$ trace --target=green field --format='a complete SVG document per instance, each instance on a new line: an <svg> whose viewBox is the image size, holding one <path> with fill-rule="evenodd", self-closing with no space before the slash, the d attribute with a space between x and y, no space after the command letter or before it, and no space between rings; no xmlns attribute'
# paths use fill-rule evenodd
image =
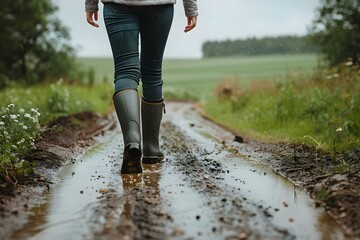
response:
<svg viewBox="0 0 360 240"><path fill-rule="evenodd" d="M311 72L317 65L317 59L316 55L273 55L269 56L245 57L210 58L208 59L168 59L164 61L163 71L164 85L164 90L174 92L187 92L194 96L204 97L208 93L212 94L216 84L224 78L229 77L234 77L238 78L241 84L246 84L252 81L278 81L284 78L287 73L293 74L297 72ZM79 61L85 68L94 67L98 80L112 82L113 76L113 62L111 58L80 58Z"/></svg>

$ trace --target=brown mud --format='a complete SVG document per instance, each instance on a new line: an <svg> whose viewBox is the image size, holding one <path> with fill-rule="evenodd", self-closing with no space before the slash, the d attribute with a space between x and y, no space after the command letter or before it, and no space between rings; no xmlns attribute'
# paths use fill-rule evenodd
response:
<svg viewBox="0 0 360 240"><path fill-rule="evenodd" d="M38 163L36 174L28 184L23 182L11 189L4 186L0 202L0 239L190 239L358 239L359 200L359 152L337 155L335 161L348 164L347 172L333 172L333 163L328 159L330 155L305 146L256 142L246 139L240 143L234 140L234 134L199 116L194 105L187 103L169 103L162 127L161 144L166 157L163 163L152 165L144 165L144 174L120 175L122 144L121 133L118 126L114 129L114 116L105 118L89 113L60 119L49 126L37 144L37 149L28 158ZM312 196L311 200L304 189Z"/></svg>

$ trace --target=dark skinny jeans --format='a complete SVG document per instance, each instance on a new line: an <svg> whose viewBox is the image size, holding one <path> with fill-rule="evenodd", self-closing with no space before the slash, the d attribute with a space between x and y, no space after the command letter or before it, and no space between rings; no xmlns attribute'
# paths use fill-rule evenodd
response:
<svg viewBox="0 0 360 240"><path fill-rule="evenodd" d="M143 95L145 99L153 101L161 100L163 98L162 93L162 87L163 83L162 76L162 67L163 55L168 36L172 23L174 8L173 4L163 5L139 6L130 6L113 3L104 3L104 19L113 54L115 70L114 78L115 92L127 89L138 89L140 78L142 82ZM141 54L139 59L139 34L141 41Z"/></svg>

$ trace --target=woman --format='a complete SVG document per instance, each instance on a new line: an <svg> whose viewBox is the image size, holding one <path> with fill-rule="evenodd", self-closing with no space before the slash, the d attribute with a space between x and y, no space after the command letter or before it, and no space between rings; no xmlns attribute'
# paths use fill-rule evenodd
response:
<svg viewBox="0 0 360 240"><path fill-rule="evenodd" d="M158 163L165 157L159 147L159 132L162 113L164 107L162 91L162 63L164 50L172 22L175 0L101 0L104 4L104 19L113 54L115 69L114 79L115 91L113 98L115 109L122 129L124 144L123 161L121 173L142 173L141 158L143 163ZM196 26L198 12L196 0L183 0L188 23L184 30L186 33ZM85 0L87 22L93 26L98 28L98 0ZM140 78L142 83L141 115L143 148L141 148L140 115L140 104L137 90ZM141 52L139 58L139 35L141 40Z"/></svg>

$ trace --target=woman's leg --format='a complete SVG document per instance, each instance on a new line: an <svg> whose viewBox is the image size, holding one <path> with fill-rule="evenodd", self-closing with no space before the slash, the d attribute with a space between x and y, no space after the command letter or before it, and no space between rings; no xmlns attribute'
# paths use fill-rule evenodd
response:
<svg viewBox="0 0 360 240"><path fill-rule="evenodd" d="M140 29L139 18L135 7L128 6L114 3L104 3L104 19L110 42L113 54L115 72L114 76L115 92L126 89L137 89L138 87L140 76L139 51L138 47L139 43L139 33Z"/></svg>
<svg viewBox="0 0 360 240"><path fill-rule="evenodd" d="M115 69L115 93L113 97L114 106L119 120L122 131L124 144L123 160L121 169L121 173L142 173L141 158L142 153L141 150L140 115L139 95L137 91L140 75L138 46L139 30L139 24L136 9L131 7L126 6L113 3L106 3L104 6L104 17L113 53Z"/></svg>
<svg viewBox="0 0 360 240"><path fill-rule="evenodd" d="M143 95L146 100L155 101L161 100L163 98L162 93L162 86L163 82L162 77L162 64L165 47L172 22L174 8L172 4L167 5L149 6L142 7L142 9L140 20L141 51L140 61L141 63L141 76L143 92Z"/></svg>
<svg viewBox="0 0 360 240"><path fill-rule="evenodd" d="M160 149L159 142L159 133L163 110L164 106L163 102L162 89L163 82L162 77L162 63L164 51L168 36L171 27L173 16L173 5L163 5L159 6L151 6L142 8L143 11L141 15L140 22L141 50L141 76L143 91L143 98L141 102L141 109L143 141L143 153L142 162L151 164L159 162L163 160L164 156Z"/></svg>

